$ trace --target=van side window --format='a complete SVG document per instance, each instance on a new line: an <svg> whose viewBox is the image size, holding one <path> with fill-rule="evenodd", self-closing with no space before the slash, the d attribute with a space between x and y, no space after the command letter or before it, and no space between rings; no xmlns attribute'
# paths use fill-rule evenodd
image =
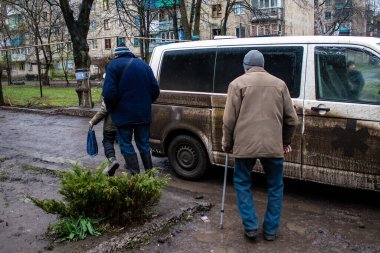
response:
<svg viewBox="0 0 380 253"><path fill-rule="evenodd" d="M316 83L317 83L316 89L317 99L324 100L342 101L356 103L371 103L380 104L380 58L367 51L358 48L340 47L316 47L315 50Z"/></svg>
<svg viewBox="0 0 380 253"><path fill-rule="evenodd" d="M256 49L263 53L265 61L265 70L271 74L283 80L288 87L291 97L295 98L299 97L300 91L301 78L303 51L303 47L289 46L282 47L236 47L222 48L218 49L217 55L214 88L214 92L221 93L226 93L230 82L244 73L243 64L243 59L246 53L251 50Z"/></svg>
<svg viewBox="0 0 380 253"><path fill-rule="evenodd" d="M164 90L190 91L207 92L212 92L214 68L216 52L216 49L195 49L191 50L182 50L168 51L164 53L161 67L159 80L160 88Z"/></svg>

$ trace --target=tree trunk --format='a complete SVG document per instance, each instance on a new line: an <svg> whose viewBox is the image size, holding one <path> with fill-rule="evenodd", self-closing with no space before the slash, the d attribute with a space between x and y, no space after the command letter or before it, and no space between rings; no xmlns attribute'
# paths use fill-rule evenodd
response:
<svg viewBox="0 0 380 253"><path fill-rule="evenodd" d="M178 24L177 9L177 5L175 0L173 3L172 17L173 21L173 26L174 34L176 42L180 39L179 38L178 32L179 32L178 28Z"/></svg>
<svg viewBox="0 0 380 253"><path fill-rule="evenodd" d="M79 34L74 36L76 39L76 42L73 41L73 52L75 67L75 73L82 72L89 72L90 62L90 58L88 53L89 49L86 38L82 38ZM89 84L89 80L86 78L82 80L77 80L77 86L75 90L77 92L79 104L80 107L91 108L93 107L90 88Z"/></svg>
<svg viewBox="0 0 380 253"><path fill-rule="evenodd" d="M3 69L1 65L0 66L0 106L5 105L3 93L2 80Z"/></svg>
<svg viewBox="0 0 380 253"><path fill-rule="evenodd" d="M185 36L187 40L191 40L191 28L189 25L188 18L186 10L186 7L185 0L181 0L179 1L179 5L181 16L181 26L182 26L184 30Z"/></svg>
<svg viewBox="0 0 380 253"><path fill-rule="evenodd" d="M200 13L202 0L197 0L195 7L194 20L194 24L193 35L195 35L199 36L200 34Z"/></svg>
<svg viewBox="0 0 380 253"><path fill-rule="evenodd" d="M89 18L92 5L94 0L82 0L77 20L75 20L73 12L69 4L69 0L59 0L61 10L67 26L71 39L73 46L73 53L76 73L79 72L84 72L89 73L90 62L89 49L87 42L87 37L89 29L90 22ZM81 80L77 80L77 86L75 90L77 92L78 98L79 106L82 107L92 108L93 106L91 95L91 91L89 83L89 79L85 78L87 79Z"/></svg>
<svg viewBox="0 0 380 253"><path fill-rule="evenodd" d="M221 31L221 35L226 35L227 31L227 24L229 16L230 12L231 14L232 7L235 3L235 0L231 1L232 0L227 0L226 6L225 13L222 24Z"/></svg>
<svg viewBox="0 0 380 253"><path fill-rule="evenodd" d="M9 57L9 52L7 49L6 54L6 70L7 76L8 86L12 84L11 68L9 59L10 55Z"/></svg>

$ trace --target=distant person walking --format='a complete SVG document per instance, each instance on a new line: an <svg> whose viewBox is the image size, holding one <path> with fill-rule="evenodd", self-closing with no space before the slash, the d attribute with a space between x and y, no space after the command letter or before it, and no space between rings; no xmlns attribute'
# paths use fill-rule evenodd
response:
<svg viewBox="0 0 380 253"><path fill-rule="evenodd" d="M251 178L252 170L258 158L264 169L267 178L268 190L268 202L263 224L263 235L265 240L274 240L279 228L283 194L283 173L284 153L291 152L291 140L297 121L297 117L286 84L281 80L264 71L264 58L261 52L252 49L244 57L243 65L246 73L232 81L229 86L223 120L223 132L222 147L225 152L232 153L235 158L233 183L237 194L239 212L244 226L246 237L253 239L257 237L259 223L251 190L252 184Z"/></svg>
<svg viewBox="0 0 380 253"><path fill-rule="evenodd" d="M106 158L107 156L108 164L103 171L104 174L108 174L109 176L113 176L116 170L119 166L119 162L118 164L115 153L114 145L117 135L116 128L113 123L110 115L107 111L104 101L103 100L100 109L93 117L89 122L89 127L91 128L98 123L104 119L103 128L103 141L102 141L104 149L105 154Z"/></svg>
<svg viewBox="0 0 380 253"><path fill-rule="evenodd" d="M102 93L107 110L111 115L113 121L116 127L121 152L124 157L127 167L133 176L140 172L137 155L132 143L133 136L140 155L145 170L152 169L152 163L151 152L149 143L151 116L151 104L158 98L160 91L157 81L149 65L142 60L138 59L125 45L121 45L114 50L115 58L108 65Z"/></svg>

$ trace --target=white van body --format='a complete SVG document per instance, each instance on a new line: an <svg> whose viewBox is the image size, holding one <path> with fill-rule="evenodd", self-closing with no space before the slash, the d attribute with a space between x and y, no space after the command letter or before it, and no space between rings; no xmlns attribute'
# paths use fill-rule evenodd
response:
<svg viewBox="0 0 380 253"><path fill-rule="evenodd" d="M265 59L265 69L270 73L284 80L287 84L299 118L299 122L292 145L294 151L285 157L284 176L304 180L345 187L380 191L380 38L356 37L295 36L293 37L271 37L211 40L168 44L154 48L150 63L154 73L160 84L161 94L153 106L151 134L151 144L154 155L167 156L175 172L183 178L196 179L204 174L209 164L223 165L225 156L221 149L222 121L228 83L243 73L243 57L251 48L263 52ZM347 64L355 64L355 71L348 71ZM259 165L253 169L263 172ZM233 160L228 164L233 165Z"/></svg>

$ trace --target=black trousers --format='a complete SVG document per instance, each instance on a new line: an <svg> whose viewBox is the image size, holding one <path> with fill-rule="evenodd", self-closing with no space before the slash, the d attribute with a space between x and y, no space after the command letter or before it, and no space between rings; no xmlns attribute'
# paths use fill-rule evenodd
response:
<svg viewBox="0 0 380 253"><path fill-rule="evenodd" d="M116 139L117 133L116 131L109 132L107 131L103 131L103 141L102 141L104 149L105 155L107 158L116 157L115 154L115 152L114 143Z"/></svg>

